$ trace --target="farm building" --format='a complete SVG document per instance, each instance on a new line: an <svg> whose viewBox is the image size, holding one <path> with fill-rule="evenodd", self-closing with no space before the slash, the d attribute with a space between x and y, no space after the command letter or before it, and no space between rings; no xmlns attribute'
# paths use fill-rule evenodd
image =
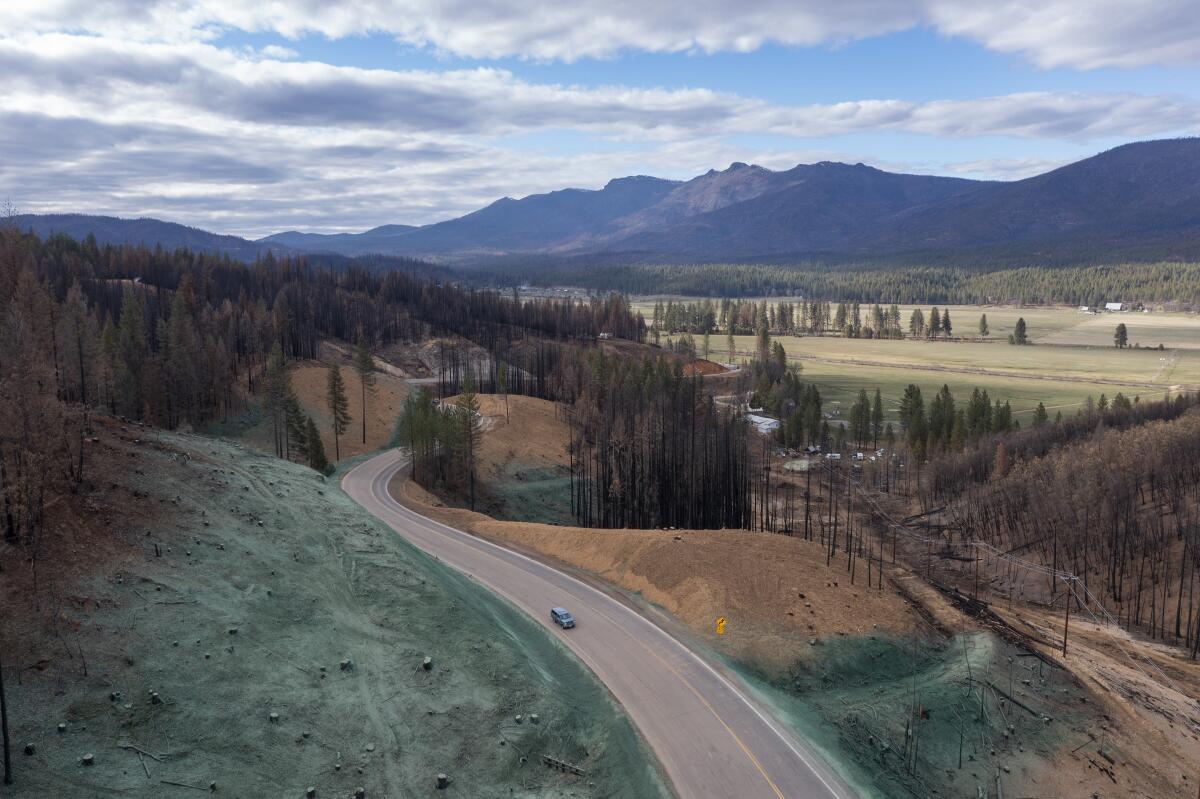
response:
<svg viewBox="0 0 1200 799"><path fill-rule="evenodd" d="M753 414L747 414L746 418L760 433L767 434L772 433L780 427L780 421L769 417Z"/></svg>
<svg viewBox="0 0 1200 799"><path fill-rule="evenodd" d="M1118 312L1124 310L1124 304L1120 302L1109 302L1105 304L1105 310L1112 312Z"/></svg>

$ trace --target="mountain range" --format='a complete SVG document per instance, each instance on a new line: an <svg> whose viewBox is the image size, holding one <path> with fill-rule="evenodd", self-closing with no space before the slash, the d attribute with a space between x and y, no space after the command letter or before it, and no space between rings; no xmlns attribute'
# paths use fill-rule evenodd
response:
<svg viewBox="0 0 1200 799"><path fill-rule="evenodd" d="M154 220L58 215L16 217L18 225L42 234L59 231L79 238L90 232L101 242L138 242L224 253L246 260L266 252L398 255L464 263L516 256L634 262L733 262L821 260L833 263L882 259L957 263L1013 261L1049 264L1101 260L1200 259L1200 138L1130 143L1034 177L1007 182L894 173L863 165L824 162L775 171L739 162L683 182L639 175L615 179L599 190L568 189L516 199L504 198L462 217L421 226L387 225L360 233L324 234L285 232L252 241Z"/></svg>

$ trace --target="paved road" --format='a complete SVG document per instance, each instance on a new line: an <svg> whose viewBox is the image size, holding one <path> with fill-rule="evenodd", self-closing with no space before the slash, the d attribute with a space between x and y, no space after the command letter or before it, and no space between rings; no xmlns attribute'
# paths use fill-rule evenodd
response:
<svg viewBox="0 0 1200 799"><path fill-rule="evenodd" d="M640 613L591 586L548 565L427 518L400 505L388 492L388 482L406 463L399 452L389 451L357 466L343 477L343 490L409 541L513 603L558 635L613 693L655 753L680 799L854 799L855 794L821 758L789 733L733 682ZM549 621L549 608L559 605L569 608L579 621L576 629L562 632Z"/></svg>

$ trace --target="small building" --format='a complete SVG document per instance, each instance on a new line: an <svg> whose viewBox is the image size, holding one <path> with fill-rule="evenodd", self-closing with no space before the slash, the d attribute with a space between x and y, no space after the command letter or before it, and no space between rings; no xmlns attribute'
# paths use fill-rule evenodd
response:
<svg viewBox="0 0 1200 799"><path fill-rule="evenodd" d="M1079 312L1086 313L1090 313L1090 308L1086 305L1081 305L1083 306L1079 306Z"/></svg>
<svg viewBox="0 0 1200 799"><path fill-rule="evenodd" d="M608 332L602 332L597 336L598 340L608 340L612 339L612 334Z"/></svg>
<svg viewBox="0 0 1200 799"><path fill-rule="evenodd" d="M1107 302L1105 305L1105 310L1111 312L1119 312L1124 310L1124 304L1120 302Z"/></svg>
<svg viewBox="0 0 1200 799"><path fill-rule="evenodd" d="M760 433L769 434L777 430L780 426L779 420L768 417L755 414L747 414L746 418Z"/></svg>

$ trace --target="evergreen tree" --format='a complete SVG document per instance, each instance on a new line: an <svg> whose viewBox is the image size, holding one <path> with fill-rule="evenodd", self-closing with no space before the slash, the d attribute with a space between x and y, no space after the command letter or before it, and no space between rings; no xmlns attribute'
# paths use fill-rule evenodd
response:
<svg viewBox="0 0 1200 799"><path fill-rule="evenodd" d="M871 424L871 428L874 448L878 449L880 435L882 431L884 415L880 390L876 388L872 407Z"/></svg>
<svg viewBox="0 0 1200 799"><path fill-rule="evenodd" d="M118 407L124 413L141 419L143 411L143 370L150 354L147 330L141 304L136 297L132 287L127 285L124 290L117 336L117 353L114 378L119 398Z"/></svg>
<svg viewBox="0 0 1200 799"><path fill-rule="evenodd" d="M354 360L354 368L360 379L362 410L362 443L366 444L366 431L368 399L368 393L374 394L375 378L375 370L374 361L363 334L360 329L357 338Z"/></svg>
<svg viewBox="0 0 1200 799"><path fill-rule="evenodd" d="M1116 327L1114 337L1114 343L1117 348L1125 348L1128 344L1128 332L1125 323L1119 323Z"/></svg>
<svg viewBox="0 0 1200 799"><path fill-rule="evenodd" d="M924 336L925 332L925 322L924 315L920 308L915 308L910 316L909 329L910 335L915 338Z"/></svg>
<svg viewBox="0 0 1200 799"><path fill-rule="evenodd" d="M945 309L942 314L941 327L942 331L948 339L951 337L953 332L949 309Z"/></svg>
<svg viewBox="0 0 1200 799"><path fill-rule="evenodd" d="M986 338L990 332L986 313L982 313L980 319L978 328L979 334L982 338Z"/></svg>
<svg viewBox="0 0 1200 799"><path fill-rule="evenodd" d="M929 319L929 326L928 335L931 337L936 337L942 330L941 316L938 308L936 306L932 308Z"/></svg>
<svg viewBox="0 0 1200 799"><path fill-rule="evenodd" d="M327 391L326 398L331 418L331 425L335 441L335 460L340 460L340 436L347 430L350 420L348 409L348 401L345 390L344 382L338 364L331 364L328 370Z"/></svg>
<svg viewBox="0 0 1200 799"><path fill-rule="evenodd" d="M473 511L475 507L475 464L477 451L482 432L478 398L475 393L473 382L468 374L456 404L456 418L458 429L458 443L461 450L461 456L468 476L470 507Z"/></svg>
<svg viewBox="0 0 1200 799"><path fill-rule="evenodd" d="M1009 340L1010 344L1021 345L1025 345L1029 343L1027 333L1027 328L1025 320L1021 317L1017 321L1014 331L1010 336Z"/></svg>
<svg viewBox="0 0 1200 799"><path fill-rule="evenodd" d="M1039 427L1048 421L1048 416L1047 411L1043 403L1039 402L1035 410L1033 421L1035 427Z"/></svg>
<svg viewBox="0 0 1200 799"><path fill-rule="evenodd" d="M277 457L284 457L286 434L285 421L287 399L292 395L291 380L279 342L275 340L265 370L263 407L271 419Z"/></svg>
<svg viewBox="0 0 1200 799"><path fill-rule="evenodd" d="M284 458L301 462L308 460L306 422L308 418L303 412L294 391L289 387L283 403L284 411L285 443Z"/></svg>
<svg viewBox="0 0 1200 799"><path fill-rule="evenodd" d="M323 474L328 473L330 467L318 429L310 416L305 418L305 447L310 467Z"/></svg>

